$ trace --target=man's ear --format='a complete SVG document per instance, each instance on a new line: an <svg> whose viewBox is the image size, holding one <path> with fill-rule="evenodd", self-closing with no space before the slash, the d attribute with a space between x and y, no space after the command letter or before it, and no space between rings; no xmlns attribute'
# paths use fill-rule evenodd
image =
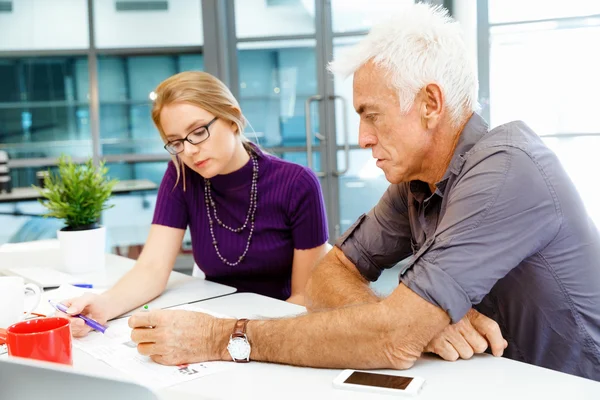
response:
<svg viewBox="0 0 600 400"><path fill-rule="evenodd" d="M436 83L429 83L421 91L422 104L421 115L421 120L424 125L424 128L430 130L436 128L439 124L441 120L445 105L444 104L445 99L441 87Z"/></svg>

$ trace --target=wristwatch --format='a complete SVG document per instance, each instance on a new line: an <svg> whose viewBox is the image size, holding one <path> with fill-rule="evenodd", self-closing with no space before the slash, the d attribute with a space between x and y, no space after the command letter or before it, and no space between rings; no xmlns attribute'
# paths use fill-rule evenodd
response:
<svg viewBox="0 0 600 400"><path fill-rule="evenodd" d="M241 319L236 322L233 332L230 337L229 343L227 349L232 358L234 362L245 363L250 361L250 357L251 347L246 334L246 327L249 319Z"/></svg>

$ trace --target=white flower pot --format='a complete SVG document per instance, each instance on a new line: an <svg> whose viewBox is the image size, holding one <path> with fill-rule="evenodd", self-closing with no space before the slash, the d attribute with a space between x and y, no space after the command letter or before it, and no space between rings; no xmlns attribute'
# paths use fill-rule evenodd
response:
<svg viewBox="0 0 600 400"><path fill-rule="evenodd" d="M106 227L99 227L94 229L74 231L57 230L57 234L60 245L60 249L63 262L63 271L68 273L79 274L103 270L105 266Z"/></svg>

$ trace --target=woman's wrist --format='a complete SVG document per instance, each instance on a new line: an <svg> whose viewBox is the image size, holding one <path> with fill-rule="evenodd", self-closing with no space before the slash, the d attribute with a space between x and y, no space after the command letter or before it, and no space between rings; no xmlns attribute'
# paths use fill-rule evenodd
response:
<svg viewBox="0 0 600 400"><path fill-rule="evenodd" d="M114 301L115 296L111 294L111 290L109 290L99 295L99 302L104 309L106 314L107 320L110 320L122 314L118 308Z"/></svg>

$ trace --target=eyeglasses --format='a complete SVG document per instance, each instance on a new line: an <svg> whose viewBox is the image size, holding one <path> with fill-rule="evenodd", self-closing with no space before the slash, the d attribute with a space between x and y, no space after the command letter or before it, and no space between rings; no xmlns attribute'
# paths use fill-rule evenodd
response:
<svg viewBox="0 0 600 400"><path fill-rule="evenodd" d="M200 144L205 141L210 137L210 133L208 128L219 118L215 117L207 124L198 128L192 132L188 134L185 138L171 141L165 144L164 148L172 155L176 155L184 151L184 142L186 141L194 145Z"/></svg>

